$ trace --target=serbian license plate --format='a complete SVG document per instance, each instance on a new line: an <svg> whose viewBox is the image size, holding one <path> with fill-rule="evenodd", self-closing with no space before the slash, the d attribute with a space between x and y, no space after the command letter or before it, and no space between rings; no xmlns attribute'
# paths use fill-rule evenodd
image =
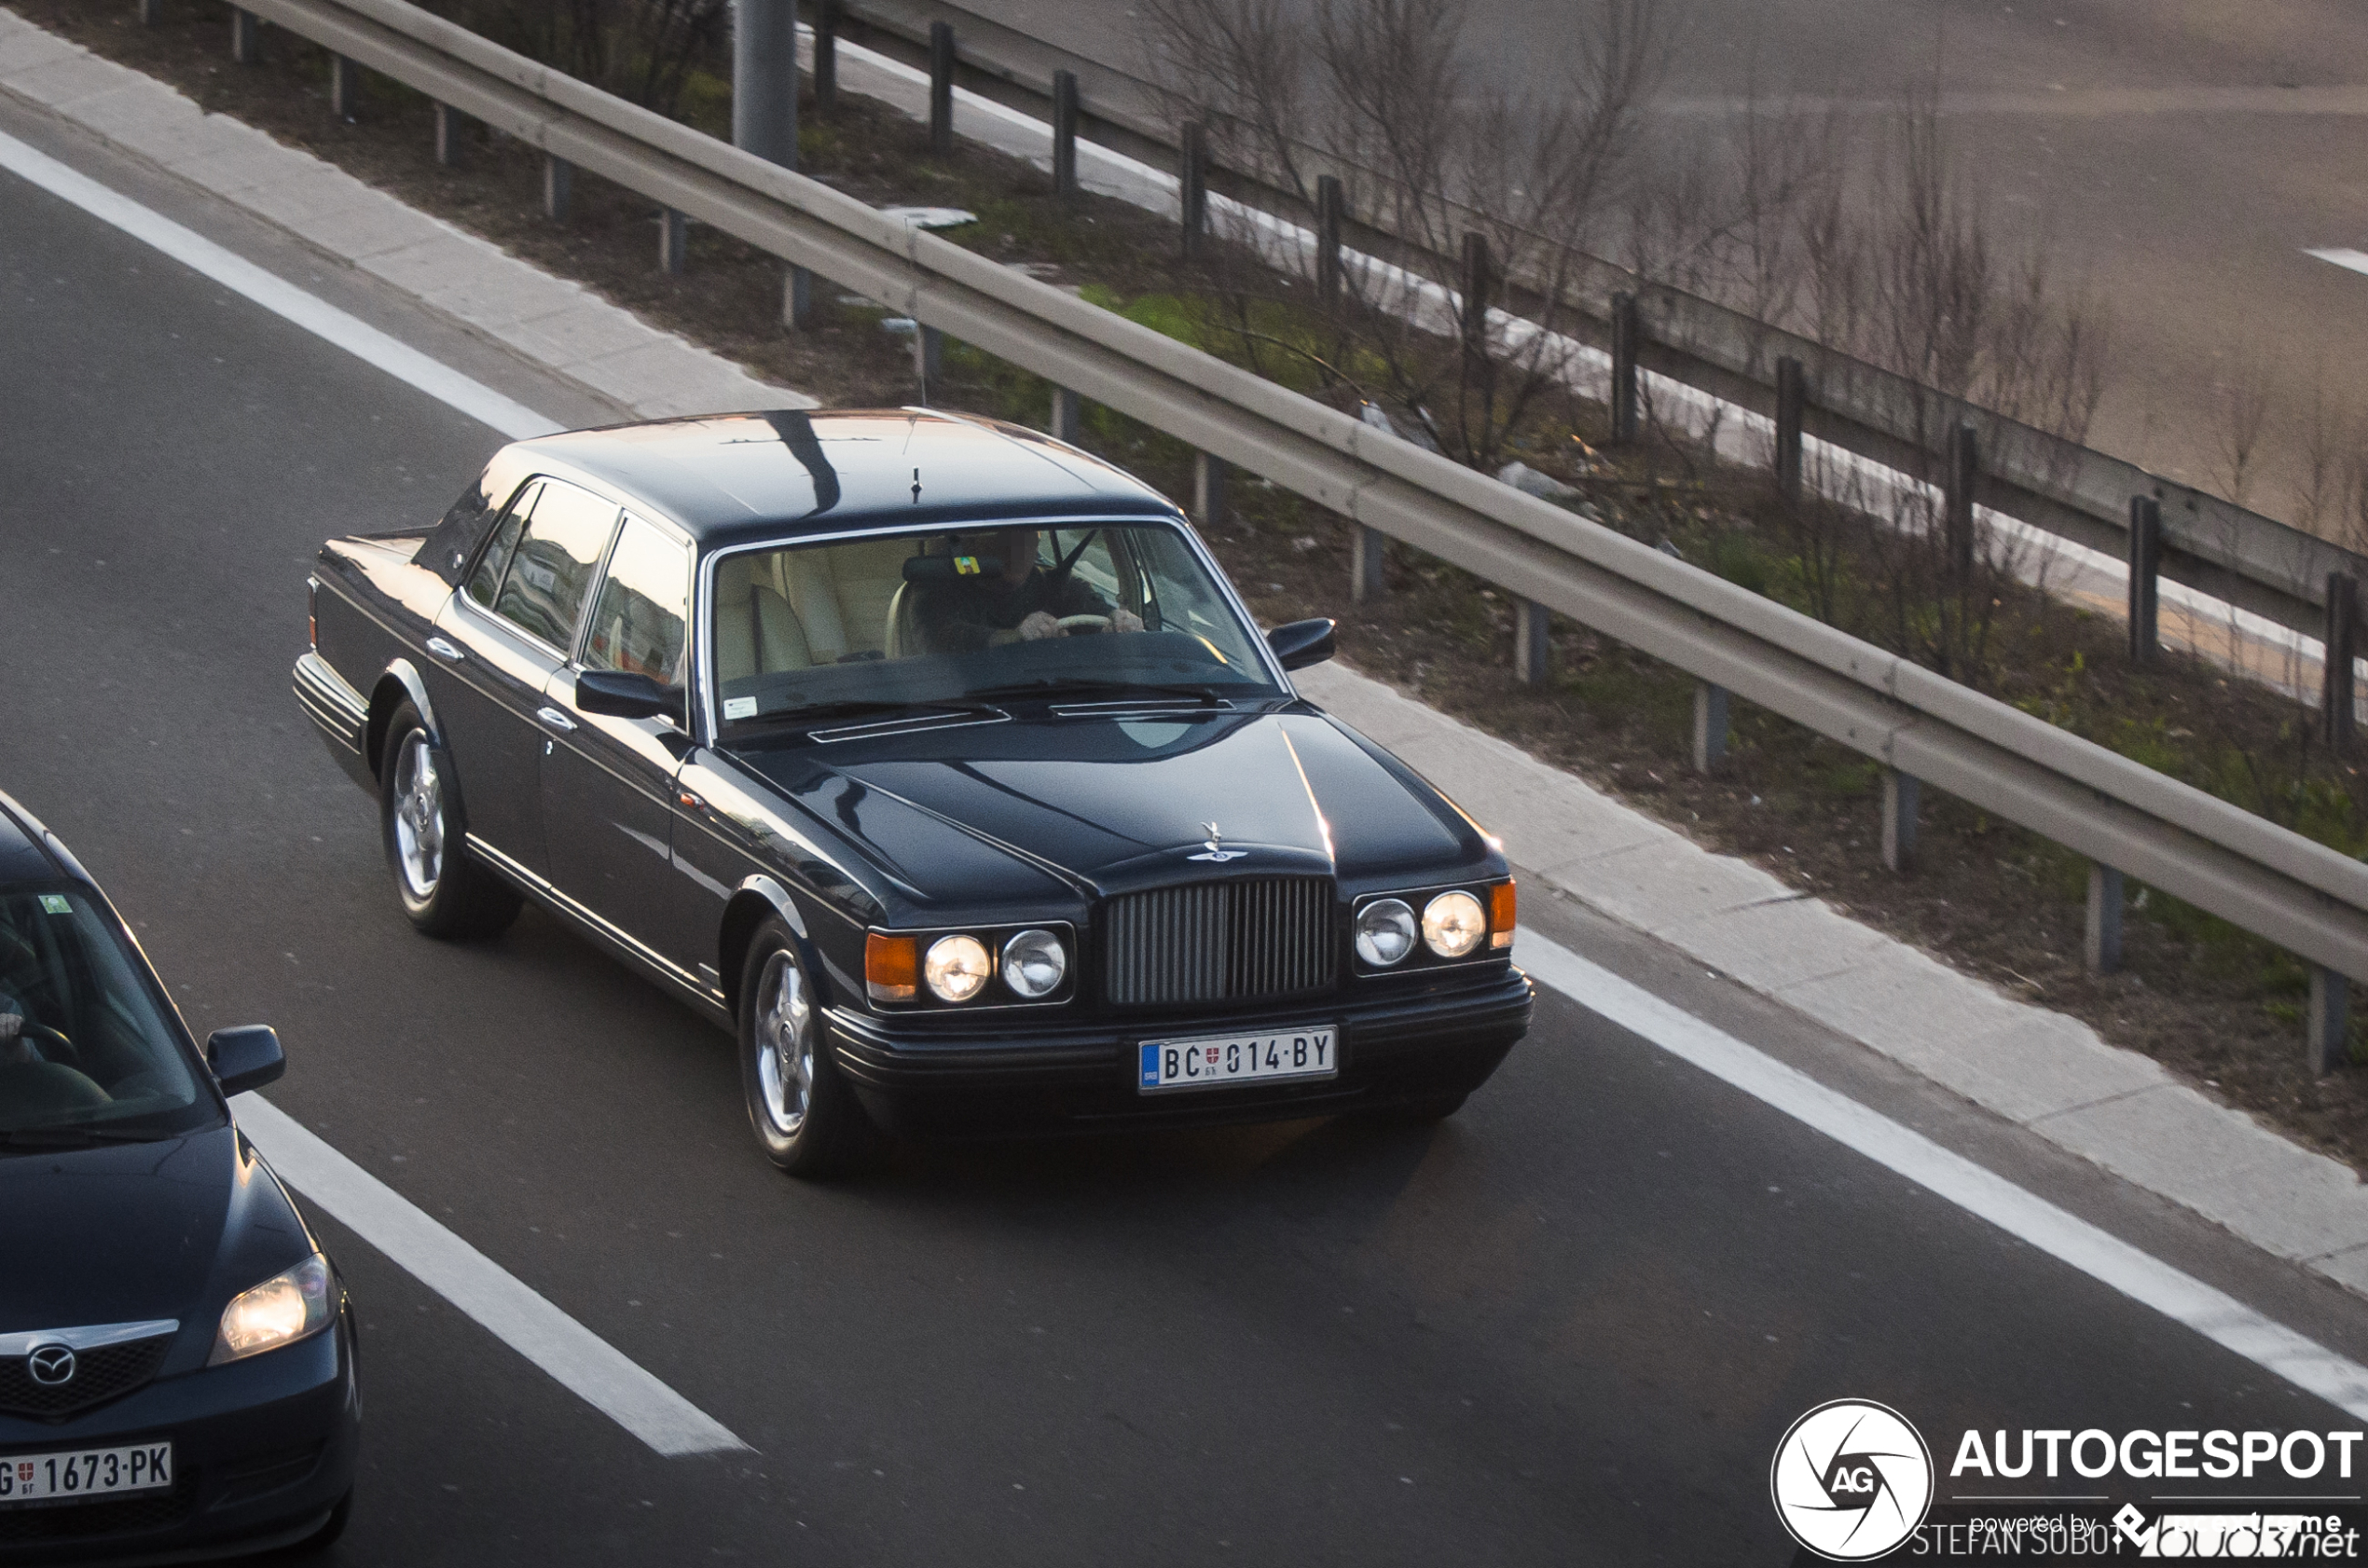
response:
<svg viewBox="0 0 2368 1568"><path fill-rule="evenodd" d="M1338 1048L1335 1029L1325 1027L1246 1037L1230 1037L1142 1042L1138 1088L1141 1093L1215 1087L1254 1080L1331 1078L1338 1075Z"/></svg>
<svg viewBox="0 0 2368 1568"><path fill-rule="evenodd" d="M167 1442L120 1448L0 1457L0 1506L34 1502L56 1502L170 1488L172 1483L172 1446Z"/></svg>

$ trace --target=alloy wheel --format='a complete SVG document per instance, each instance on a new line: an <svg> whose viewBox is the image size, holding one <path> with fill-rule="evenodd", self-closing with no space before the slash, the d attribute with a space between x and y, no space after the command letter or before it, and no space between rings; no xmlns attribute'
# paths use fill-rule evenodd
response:
<svg viewBox="0 0 2368 1568"><path fill-rule="evenodd" d="M801 970L788 951L776 951L769 957L760 979L753 1044L760 1090L765 1114L778 1135L793 1137L804 1123L810 1106L815 1067L812 1036L812 1008Z"/></svg>
<svg viewBox="0 0 2368 1568"><path fill-rule="evenodd" d="M393 825L399 868L408 892L417 901L432 899L441 879L445 844L445 824L440 779L432 749L424 733L415 730L406 736L400 750L394 784Z"/></svg>

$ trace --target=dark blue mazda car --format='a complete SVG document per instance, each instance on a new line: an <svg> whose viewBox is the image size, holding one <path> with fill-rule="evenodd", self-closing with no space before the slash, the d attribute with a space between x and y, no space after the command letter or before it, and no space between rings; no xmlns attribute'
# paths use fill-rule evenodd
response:
<svg viewBox="0 0 2368 1568"><path fill-rule="evenodd" d="M233 1123L227 1096L273 1080L285 1066L276 1036L261 1026L217 1031L200 1051L117 913L57 838L0 793L0 1563L179 1561L335 1538L349 1510L360 1420L353 1324L339 1277L287 1192Z"/></svg>

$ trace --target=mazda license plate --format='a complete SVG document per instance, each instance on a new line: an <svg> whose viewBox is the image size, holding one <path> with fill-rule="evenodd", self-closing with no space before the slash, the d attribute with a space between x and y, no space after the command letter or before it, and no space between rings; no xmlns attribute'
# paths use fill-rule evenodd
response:
<svg viewBox="0 0 2368 1568"><path fill-rule="evenodd" d="M1223 1086L1241 1082L1333 1078L1339 1073L1336 1029L1325 1027L1245 1037L1222 1037L1142 1042L1140 1046L1138 1089L1143 1093Z"/></svg>
<svg viewBox="0 0 2368 1568"><path fill-rule="evenodd" d="M169 1441L128 1447L22 1455L0 1455L0 1506L34 1502L53 1502L165 1489L172 1485L172 1446Z"/></svg>

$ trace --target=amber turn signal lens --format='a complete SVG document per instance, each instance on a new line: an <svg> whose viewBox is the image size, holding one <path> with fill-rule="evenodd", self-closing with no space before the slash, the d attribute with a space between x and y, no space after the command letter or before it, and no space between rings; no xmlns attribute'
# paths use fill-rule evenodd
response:
<svg viewBox="0 0 2368 1568"><path fill-rule="evenodd" d="M865 961L867 989L872 1000L883 1002L911 1001L916 998L918 980L917 939L869 933L866 940Z"/></svg>
<svg viewBox="0 0 2368 1568"><path fill-rule="evenodd" d="M1489 887L1491 949L1504 949L1512 945L1517 921L1517 901L1516 886L1511 880Z"/></svg>

